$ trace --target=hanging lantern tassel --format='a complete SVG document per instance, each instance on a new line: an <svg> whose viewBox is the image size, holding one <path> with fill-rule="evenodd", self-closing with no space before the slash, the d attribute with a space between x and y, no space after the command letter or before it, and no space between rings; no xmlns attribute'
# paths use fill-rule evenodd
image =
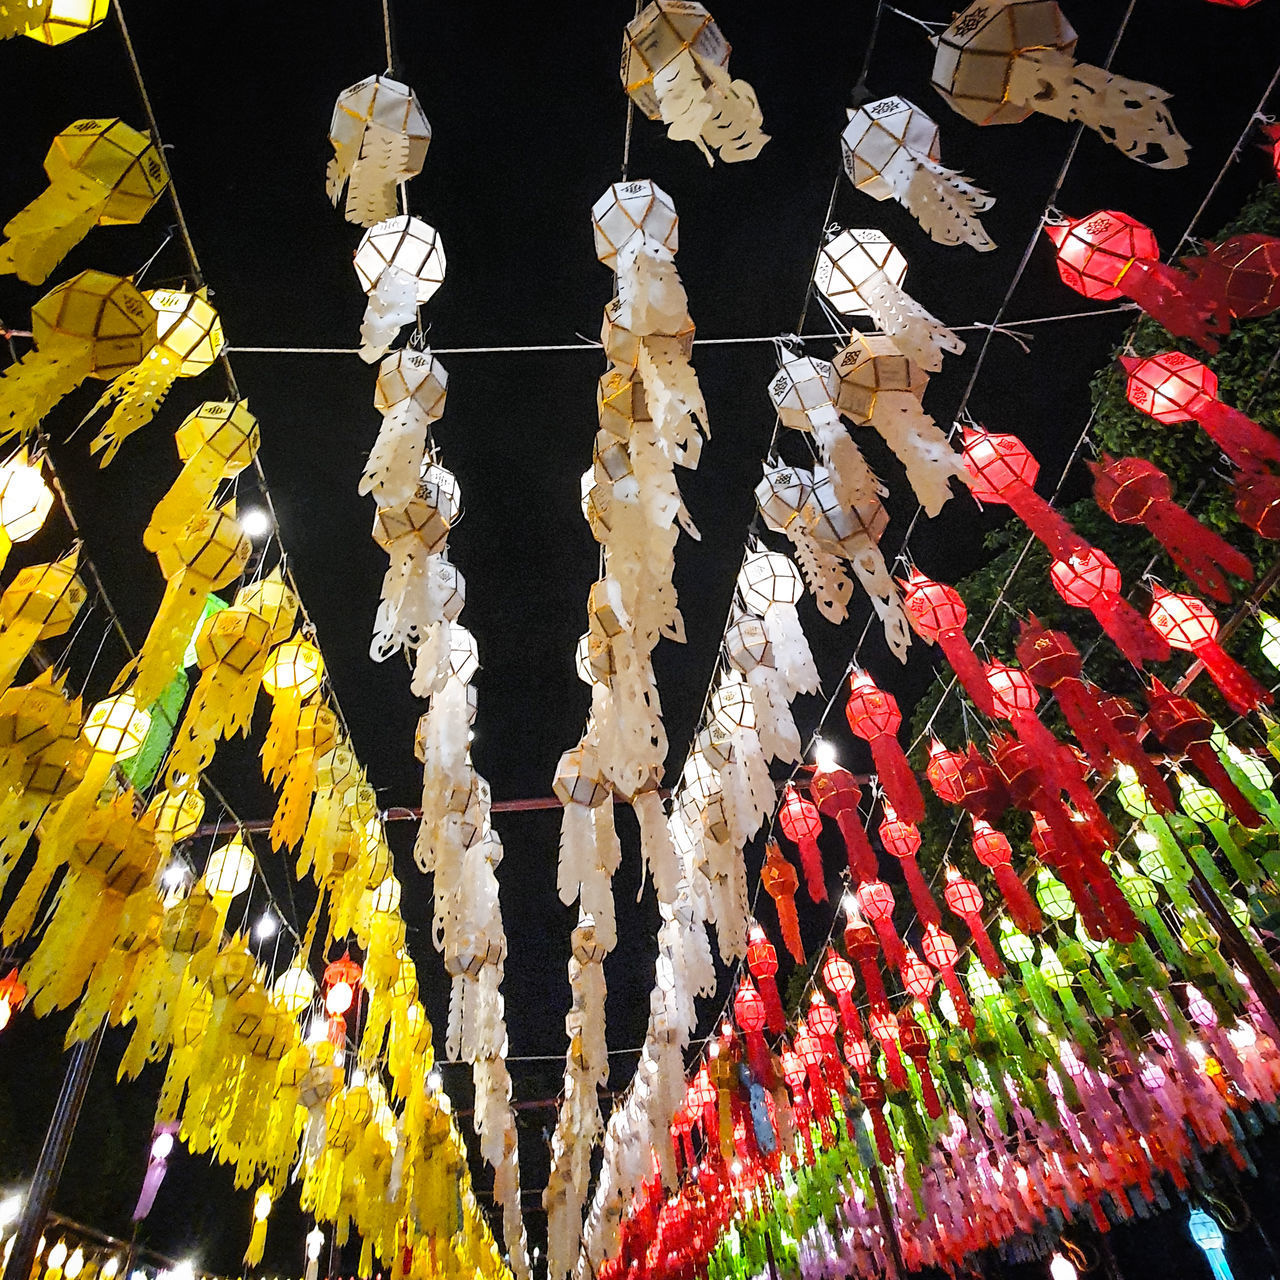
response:
<svg viewBox="0 0 1280 1280"><path fill-rule="evenodd" d="M902 719L896 700L878 687L866 671L856 670L850 675L850 696L846 706L846 717L853 732L869 743L880 784L896 812L906 821L917 823L924 819L924 803L917 782L896 735Z"/></svg>
<svg viewBox="0 0 1280 1280"><path fill-rule="evenodd" d="M88 417L116 402L110 416L90 445L90 452L101 452L100 466L110 464L124 440L151 421L162 405L176 378L194 377L211 367L222 351L224 340L220 317L207 300L207 290L188 291L167 289L149 291L143 295L158 315L156 344L139 363L113 380Z"/></svg>
<svg viewBox="0 0 1280 1280"><path fill-rule="evenodd" d="M940 911L921 870L916 857L921 845L921 835L915 824L905 822L898 817L891 804L886 801L879 833L884 849L898 860L919 920L924 923L941 924ZM867 879L876 878L874 874Z"/></svg>
<svg viewBox="0 0 1280 1280"><path fill-rule="evenodd" d="M182 665L182 657L190 643L208 594L228 585L240 576L252 550L252 543L236 521L233 505L218 510L198 512L183 528L176 540L156 551L166 582L165 594L139 653L134 690L141 705L151 705Z"/></svg>
<svg viewBox="0 0 1280 1280"><path fill-rule="evenodd" d="M1238 410L1227 405L1217 398L1218 378L1209 367L1182 352L1171 351L1145 358L1121 356L1120 361L1127 374L1126 395L1130 403L1159 422L1165 424L1195 420L1237 466L1248 469L1265 468L1267 463L1280 464L1280 439Z"/></svg>
<svg viewBox="0 0 1280 1280"><path fill-rule="evenodd" d="M96 225L140 223L169 182L162 158L149 136L131 128L118 118L79 120L55 137L43 165L51 185L4 226L5 242L0 247L0 274L12 272L27 284L40 285L73 247ZM16 6L24 16L30 15L32 4Z"/></svg>
<svg viewBox="0 0 1280 1280"><path fill-rule="evenodd" d="M381 508L394 508L410 501L420 481L430 426L444 413L447 390L447 373L429 351L402 350L389 353L380 364L373 404L384 417L375 443L370 453L358 487L359 494L373 494Z"/></svg>
<svg viewBox="0 0 1280 1280"><path fill-rule="evenodd" d="M794 899L799 883L799 878L794 868L783 855L777 842L771 840L766 843L766 858L760 873L762 885L774 900L784 943L796 964L804 964L805 956Z"/></svg>
<svg viewBox="0 0 1280 1280"><path fill-rule="evenodd" d="M968 610L959 593L948 585L935 582L914 570L906 580L900 580L908 616L916 633L928 643L938 643L960 683L978 708L986 715L995 715L991 691L983 667L968 642L964 632Z"/></svg>
<svg viewBox="0 0 1280 1280"><path fill-rule="evenodd" d="M881 231L869 228L840 231L821 249L813 283L843 316L869 316L902 354L931 373L941 369L943 353L962 354L965 348L964 342L910 296L902 287L908 266L905 257Z"/></svg>
<svg viewBox="0 0 1280 1280"><path fill-rule="evenodd" d="M928 516L935 517L952 495L952 478L968 487L971 478L962 461L932 417L924 411L921 402L930 375L900 351L891 337L881 333L854 334L846 347L835 358L834 365L840 380L837 408L856 425L873 427L905 468L912 489Z"/></svg>
<svg viewBox="0 0 1280 1280"><path fill-rule="evenodd" d="M1168 116L1166 92L1150 84L1121 77L1088 63L1077 63L1073 56L1077 36L1056 3L1045 2L1028 9L1012 0L979 0L953 16L951 23L936 39L937 51L932 76L933 85L956 111L977 124L1017 123L1036 111L1061 120L1080 122L1131 158L1155 168L1175 168L1186 164L1188 147Z"/></svg>
<svg viewBox="0 0 1280 1280"><path fill-rule="evenodd" d="M602 833L597 824L595 811L603 805L612 805L611 794L592 744L584 739L579 745L563 753L557 766L553 787L563 806L557 882L560 899L566 906L581 898L581 909L594 917L597 930L607 935L606 921L613 918L612 894L595 892L601 869L598 839Z"/></svg>
<svg viewBox="0 0 1280 1280"><path fill-rule="evenodd" d="M1167 752L1186 756L1243 826L1255 830L1263 825L1265 819L1234 783L1212 745L1211 737L1213 722L1193 700L1171 692L1157 679L1153 679L1148 695L1149 719L1152 728Z"/></svg>
<svg viewBox="0 0 1280 1280"><path fill-rule="evenodd" d="M908 1007L898 1011L899 1037L902 1048L916 1068L926 1112L931 1119L939 1119L943 1113L929 1065L929 1042L925 1031L911 1014Z"/></svg>
<svg viewBox="0 0 1280 1280"><path fill-rule="evenodd" d="M766 756L786 762L795 762L801 760L801 745L798 731L790 709L791 693L775 663L774 651L764 619L752 614L738 616L726 633L723 649L730 665L743 676L751 694L758 737Z"/></svg>
<svg viewBox="0 0 1280 1280"><path fill-rule="evenodd" d="M731 78L727 68L730 47L706 8L697 1L678 11L658 4L649 4L628 23L624 33L621 78L628 95L648 118L666 123L670 139L694 141L710 165L714 162L713 149L726 164L753 159L770 137L762 132L762 117L754 89L744 80Z"/></svg>
<svg viewBox="0 0 1280 1280"><path fill-rule="evenodd" d="M770 1081L772 1074L769 1059L769 1052L762 1033L766 1020L764 1001L749 979L744 977L734 998L734 1017L746 1040L749 1064L756 1081L763 1085Z"/></svg>
<svg viewBox="0 0 1280 1280"><path fill-rule="evenodd" d="M368 228L396 214L396 186L421 173L432 131L412 89L384 74L367 77L343 91L336 101L328 136L335 153L326 170L326 191L335 208L346 185L345 220Z"/></svg>
<svg viewBox="0 0 1280 1280"><path fill-rule="evenodd" d="M1227 310L1233 319L1253 319L1266 317L1280 309L1280 237L1257 232L1233 235L1217 244L1205 243L1205 256L1182 258L1182 265L1202 282L1208 292L1223 299Z"/></svg>
<svg viewBox="0 0 1280 1280"><path fill-rule="evenodd" d="M57 403L90 376L110 380L136 365L155 346L157 321L155 310L128 280L96 271L85 271L56 287L31 309L34 349L0 373L0 441L14 435L25 437Z"/></svg>
<svg viewBox="0 0 1280 1280"><path fill-rule="evenodd" d="M1052 563L1049 572L1051 582L1058 595L1070 606L1089 609L1104 631L1129 661L1139 668L1144 661L1166 662L1170 655L1168 643L1124 597L1120 572L1107 555L1096 548L1087 547Z"/></svg>
<svg viewBox="0 0 1280 1280"><path fill-rule="evenodd" d="M8 689L13 683L22 664L37 642L62 635L68 630L87 598L87 592L78 576L78 547L58 562L28 566L19 572L0 597L0 690Z"/></svg>
<svg viewBox="0 0 1280 1280"><path fill-rule="evenodd" d="M247 1267L257 1266L261 1261L264 1250L268 1221L272 1205L272 1194L268 1187L260 1186L255 1194L252 1211L253 1223L250 1240L244 1255L244 1260Z"/></svg>
<svg viewBox="0 0 1280 1280"><path fill-rule="evenodd" d="M973 479L972 492L977 501L1007 504L1056 560L1066 559L1075 552L1088 549L1088 545L1053 507L1036 493L1033 488L1039 471L1039 464L1020 439L1013 435L987 432L984 428L965 426L963 460Z"/></svg>
<svg viewBox="0 0 1280 1280"><path fill-rule="evenodd" d="M827 896L821 853L817 841L822 825L818 809L812 802L800 796L793 786L788 785L784 793L782 805L778 812L779 823L787 837L798 846L809 898L815 903L827 901Z"/></svg>
<svg viewBox="0 0 1280 1280"><path fill-rule="evenodd" d="M940 163L939 128L927 114L904 98L892 97L866 103L852 112L841 138L844 172L857 189L877 200L893 199L905 207L935 242L950 245L966 244L982 252L996 248L977 216L992 206L995 200L960 174Z"/></svg>
<svg viewBox="0 0 1280 1280"><path fill-rule="evenodd" d="M1117 523L1143 526L1152 534L1199 590L1225 604L1231 600L1231 592L1224 575L1229 573L1250 582L1255 574L1249 559L1173 501L1171 479L1153 463L1137 456L1114 459L1105 453L1100 462L1088 462L1094 477L1094 499L1098 506Z"/></svg>
<svg viewBox="0 0 1280 1280"><path fill-rule="evenodd" d="M944 890L944 898L950 910L962 919L970 930L976 952L987 974L996 981L1005 975L1005 968L996 951L982 918L984 903L980 892L976 884L962 875L954 866L948 863L946 867L946 886Z"/></svg>
<svg viewBox="0 0 1280 1280"><path fill-rule="evenodd" d="M886 963L894 968L900 968L906 958L902 942L896 931L892 918L895 903L892 891L888 884L878 879L862 882L858 888L856 896L864 918L870 920L878 938Z"/></svg>
<svg viewBox="0 0 1280 1280"><path fill-rule="evenodd" d="M1193 596L1167 591L1157 583L1152 583L1153 601L1150 612L1151 622L1173 647L1192 653L1203 666L1230 706L1241 715L1246 715L1264 705L1269 706L1274 702L1272 693L1229 656L1217 641L1219 622L1205 604Z"/></svg>
<svg viewBox="0 0 1280 1280"><path fill-rule="evenodd" d="M359 280L369 299L361 327L361 358L369 363L379 360L385 353L402 327L417 320L417 305L428 302L443 282L446 269L445 255L438 232L428 224L408 215L392 216L368 229L354 254L354 266Z"/></svg>

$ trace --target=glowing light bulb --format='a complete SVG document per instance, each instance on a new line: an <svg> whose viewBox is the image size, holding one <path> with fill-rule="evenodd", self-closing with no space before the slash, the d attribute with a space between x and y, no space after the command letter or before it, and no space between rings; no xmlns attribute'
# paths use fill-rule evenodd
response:
<svg viewBox="0 0 1280 1280"><path fill-rule="evenodd" d="M838 758L834 746L830 743L823 739L819 739L815 748L815 761L818 769L823 772L829 772L838 767Z"/></svg>
<svg viewBox="0 0 1280 1280"><path fill-rule="evenodd" d="M270 912L266 912L259 918L254 927L256 935L261 939L269 939L276 934L279 926L277 920Z"/></svg>
<svg viewBox="0 0 1280 1280"><path fill-rule="evenodd" d="M264 507L253 506L241 509L237 514L237 520L245 534L251 539L256 540L266 537L273 531L274 524L269 511Z"/></svg>

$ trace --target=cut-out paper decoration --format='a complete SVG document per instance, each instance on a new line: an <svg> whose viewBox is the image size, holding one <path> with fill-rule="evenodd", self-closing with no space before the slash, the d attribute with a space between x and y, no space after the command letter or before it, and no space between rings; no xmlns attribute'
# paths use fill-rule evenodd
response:
<svg viewBox="0 0 1280 1280"><path fill-rule="evenodd" d="M207 290L162 289L142 294L157 312L157 340L141 362L114 380L94 407L93 414L116 402L109 418L90 445L91 452L103 452L99 463L105 467L114 457L123 441L154 418L177 377L194 377L208 369L219 358L225 341L219 316L207 300Z"/></svg>
<svg viewBox="0 0 1280 1280"><path fill-rule="evenodd" d="M1234 509L1241 522L1263 537L1274 540L1280 538L1280 477L1270 472L1246 467L1238 471L1233 480Z"/></svg>
<svg viewBox="0 0 1280 1280"><path fill-rule="evenodd" d="M1127 375L1126 396L1131 404L1162 424L1196 421L1229 459L1242 469L1266 469L1267 463L1280 464L1280 439L1252 420L1243 412L1224 403L1217 397L1218 378L1209 367L1182 352L1171 351L1143 358L1121 356L1120 361Z"/></svg>
<svg viewBox="0 0 1280 1280"><path fill-rule="evenodd" d="M852 774L842 769L833 767L815 770L811 782L811 796L823 815L834 818L841 832L851 873L855 881L874 879L877 875L877 862L863 826L859 810L861 790Z"/></svg>
<svg viewBox="0 0 1280 1280"><path fill-rule="evenodd" d="M1044 231L1056 247L1058 275L1068 287L1093 301L1110 301L1127 296L1173 335L1191 339L1210 352L1218 350L1217 338L1228 331L1229 318L1222 300L1205 280L1161 263L1158 242L1149 228L1121 211L1102 210L1078 219L1045 224Z"/></svg>
<svg viewBox="0 0 1280 1280"><path fill-rule="evenodd" d="M163 160L149 137L116 118L79 120L55 136L44 166L51 185L4 226L5 241L0 246L0 273L12 272L28 284L41 284L64 257L95 225L138 224L151 208L169 182Z"/></svg>
<svg viewBox="0 0 1280 1280"><path fill-rule="evenodd" d="M805 963L805 955L794 898L799 886L799 877L795 869L783 855L778 844L771 840L766 844L766 858L760 873L761 883L776 905L780 931L787 950L797 964Z"/></svg>
<svg viewBox="0 0 1280 1280"><path fill-rule="evenodd" d="M1097 548L1087 547L1051 564L1049 572L1050 581L1058 595L1070 606L1089 609L1104 631L1130 662L1139 667L1146 661L1163 662L1169 658L1168 646L1139 612L1124 598L1122 577L1114 562Z"/></svg>
<svg viewBox="0 0 1280 1280"><path fill-rule="evenodd" d="M381 507L394 507L409 501L423 476L424 458L430 426L443 415L447 388L447 373L429 351L409 349L391 353L382 360L375 388L374 405L384 418L357 490L362 494L372 493Z"/></svg>
<svg viewBox="0 0 1280 1280"><path fill-rule="evenodd" d="M906 580L901 580L907 614L916 633L929 644L938 644L960 683L978 708L987 715L994 715L992 695L981 663L974 653L964 633L968 609L955 588L928 578L915 569Z"/></svg>
<svg viewBox="0 0 1280 1280"><path fill-rule="evenodd" d="M53 505L54 495L44 480L39 462L31 463L25 447L20 449L6 462L0 465L0 569L4 566L13 543L30 540L41 528Z"/></svg>
<svg viewBox="0 0 1280 1280"><path fill-rule="evenodd" d="M695 0L652 0L628 23L624 33L621 78L627 94L647 117L665 123L670 139L694 141L711 165L717 152L724 162L752 160L770 138L762 132L762 116L754 89L744 80L731 78L727 69L730 47L706 8Z"/></svg>
<svg viewBox="0 0 1280 1280"><path fill-rule="evenodd" d="M902 97L888 97L869 102L853 110L841 138L844 172L855 187L876 200L894 199L905 207L935 242L952 245L967 244L982 252L996 248L977 216L992 206L995 200L957 172L941 164L938 126L925 112Z"/></svg>
<svg viewBox="0 0 1280 1280"><path fill-rule="evenodd" d="M1156 168L1175 168L1186 164L1188 145L1175 128L1166 108L1168 94L1153 85L1119 76L1073 58L1077 37L1055 0L977 0L957 14L937 38L932 84L954 110L978 125L1017 123L1036 112L1085 125L1133 159Z"/></svg>
<svg viewBox="0 0 1280 1280"><path fill-rule="evenodd" d="M949 909L964 921L970 931L974 945L984 969L995 980L1005 975L1005 968L992 942L983 920L984 902L980 891L975 883L965 877L953 866L948 864L945 870L946 882L943 895Z"/></svg>
<svg viewBox="0 0 1280 1280"><path fill-rule="evenodd" d="M97 26L105 20L110 11L110 0L16 0L0 10L0 39L22 34L41 43L52 46L60 45Z"/></svg>
<svg viewBox="0 0 1280 1280"><path fill-rule="evenodd" d="M1144 526L1200 591L1225 604L1232 596L1225 575L1229 573L1251 582L1255 574L1249 559L1173 501L1172 481L1153 462L1137 457L1114 459L1105 454L1100 461L1088 463L1094 477L1094 501L1116 523Z"/></svg>
<svg viewBox="0 0 1280 1280"><path fill-rule="evenodd" d="M23 437L45 417L55 404L90 375L109 382L139 363L154 346L157 329L157 313L129 280L90 269L57 286L31 309L31 322L35 349L0 373L0 440L15 434Z"/></svg>
<svg viewBox="0 0 1280 1280"><path fill-rule="evenodd" d="M344 215L347 221L368 229L396 215L396 187L421 172L431 137L431 128L412 88L385 75L372 75L345 89L336 100L328 137L335 153L328 165L325 190L335 207L347 187Z"/></svg>
<svg viewBox="0 0 1280 1280"><path fill-rule="evenodd" d="M1157 583L1152 583L1153 600L1150 612L1151 623L1172 647L1191 653L1203 666L1230 706L1243 716L1261 706L1273 704L1273 697L1270 692L1224 651L1217 639L1220 627L1217 619L1205 604L1194 596L1168 591Z"/></svg>
<svg viewBox="0 0 1280 1280"><path fill-rule="evenodd" d="M883 334L854 334L850 342L835 358L834 366L840 380L837 403L840 412L857 425L872 425L905 467L909 483L928 516L936 516L952 495L950 483L953 477L967 486L971 479L960 458L931 416L924 412L921 399L929 378L922 368L900 352L891 338Z"/></svg>
<svg viewBox="0 0 1280 1280"><path fill-rule="evenodd" d="M966 347L962 340L906 293L902 286L907 270L907 260L883 233L875 229L839 230L820 250L814 277L815 286L842 316L869 316L900 352L929 372L941 369L943 353L961 354Z"/></svg>
<svg viewBox="0 0 1280 1280"><path fill-rule="evenodd" d="M803 677L794 667L795 660L785 648L779 653L766 618L751 612L739 616L727 629L723 650L729 663L744 679L751 698L756 732L767 757L790 762L801 760L800 738L789 705L799 691L792 680L816 681L811 654L802 664ZM809 652L801 631L799 638ZM797 580L799 575L787 561Z"/></svg>
<svg viewBox="0 0 1280 1280"><path fill-rule="evenodd" d="M367 230L353 256L356 274L369 299L361 327L360 357L370 364L380 359L386 352L402 327L416 320L418 306L430 300L445 279L446 261L440 235L433 227L407 214L388 218Z"/></svg>

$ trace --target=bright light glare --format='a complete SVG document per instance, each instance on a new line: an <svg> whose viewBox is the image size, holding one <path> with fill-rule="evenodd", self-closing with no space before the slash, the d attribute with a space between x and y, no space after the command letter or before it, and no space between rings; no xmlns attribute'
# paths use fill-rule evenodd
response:
<svg viewBox="0 0 1280 1280"><path fill-rule="evenodd" d="M19 1193L15 1192L10 1194L0 1201L0 1231L6 1229L16 1221L20 1214L23 1206L23 1196Z"/></svg>
<svg viewBox="0 0 1280 1280"><path fill-rule="evenodd" d="M237 514L237 519L244 533L251 539L259 539L267 536L272 532L273 524L269 511L264 507L253 506L242 508Z"/></svg>
<svg viewBox="0 0 1280 1280"><path fill-rule="evenodd" d="M161 878L165 887L171 890L176 890L184 884L187 874L185 866L179 862L172 862L164 870Z"/></svg>
<svg viewBox="0 0 1280 1280"><path fill-rule="evenodd" d="M838 767L838 758L834 746L830 743L823 739L818 739L815 750L815 762L819 771L828 772Z"/></svg>
<svg viewBox="0 0 1280 1280"><path fill-rule="evenodd" d="M433 1093L437 1093L441 1090L443 1083L443 1079L442 1074L438 1068L434 1068L428 1073L427 1080L427 1086L429 1091Z"/></svg>
<svg viewBox="0 0 1280 1280"><path fill-rule="evenodd" d="M278 920L269 912L265 912L258 920L255 925L255 932L259 939L268 939L274 936L278 929Z"/></svg>

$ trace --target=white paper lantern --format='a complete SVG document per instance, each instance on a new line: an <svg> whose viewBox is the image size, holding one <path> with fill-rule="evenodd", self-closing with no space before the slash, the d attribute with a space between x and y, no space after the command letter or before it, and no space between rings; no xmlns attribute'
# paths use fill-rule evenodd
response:
<svg viewBox="0 0 1280 1280"><path fill-rule="evenodd" d="M746 557L737 584L745 607L752 613L762 614L773 604L795 605L803 595L803 581L797 568L787 556L772 551L752 551Z"/></svg>
<svg viewBox="0 0 1280 1280"><path fill-rule="evenodd" d="M880 230L867 228L841 231L821 249L814 279L816 287L841 314L849 316L873 316L861 291L880 275L896 287L902 286L907 270L907 259Z"/></svg>
<svg viewBox="0 0 1280 1280"><path fill-rule="evenodd" d="M597 257L607 266L613 266L618 250L635 235L642 234L674 254L678 249L678 217L672 198L652 181L646 179L614 184L594 203L591 213Z"/></svg>
<svg viewBox="0 0 1280 1280"><path fill-rule="evenodd" d="M402 326L416 319L416 306L426 302L435 294L445 278L446 260L438 232L428 224L408 215L399 215L379 223L366 232L354 254L354 266L361 285L370 298L361 330L362 342L361 357L370 363L382 357Z"/></svg>

